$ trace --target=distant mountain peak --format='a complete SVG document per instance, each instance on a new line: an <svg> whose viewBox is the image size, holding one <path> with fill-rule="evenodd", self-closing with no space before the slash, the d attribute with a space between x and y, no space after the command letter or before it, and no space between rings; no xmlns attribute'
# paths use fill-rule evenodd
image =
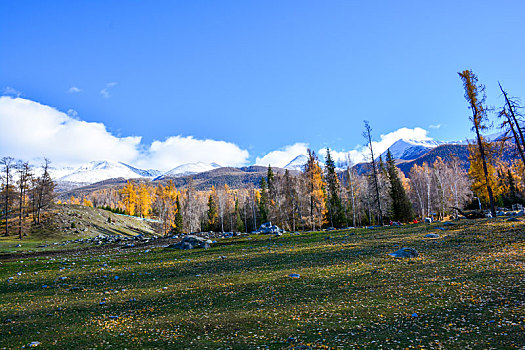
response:
<svg viewBox="0 0 525 350"><path fill-rule="evenodd" d="M127 179L136 178L152 178L159 175L161 172L154 170L141 170L121 162L106 160L100 160L98 161L92 161L84 164L57 179L57 181L62 182L85 184L89 184L115 178L123 178ZM56 173L64 174L57 170Z"/></svg>
<svg viewBox="0 0 525 350"><path fill-rule="evenodd" d="M180 177L197 174L219 168L221 168L220 164L214 163L207 163L199 161L199 162L183 164L176 167L155 178L155 179L159 179Z"/></svg>
<svg viewBox="0 0 525 350"><path fill-rule="evenodd" d="M287 164L284 168L284 169L301 171L305 168L304 167L308 161L308 157L306 155L302 154L297 156Z"/></svg>
<svg viewBox="0 0 525 350"><path fill-rule="evenodd" d="M426 141L418 140L404 139L400 139L395 142L384 152L380 156L385 160L389 149L394 159L410 160L415 159L419 157L427 152L443 143L438 141L430 140L424 140Z"/></svg>

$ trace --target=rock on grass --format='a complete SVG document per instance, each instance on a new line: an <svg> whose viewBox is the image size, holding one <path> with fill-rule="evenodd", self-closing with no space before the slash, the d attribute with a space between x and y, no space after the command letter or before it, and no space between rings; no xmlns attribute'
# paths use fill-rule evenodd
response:
<svg viewBox="0 0 525 350"><path fill-rule="evenodd" d="M412 248L402 248L390 254L389 255L396 258L414 258L418 256L419 255L417 251L418 250L416 250Z"/></svg>

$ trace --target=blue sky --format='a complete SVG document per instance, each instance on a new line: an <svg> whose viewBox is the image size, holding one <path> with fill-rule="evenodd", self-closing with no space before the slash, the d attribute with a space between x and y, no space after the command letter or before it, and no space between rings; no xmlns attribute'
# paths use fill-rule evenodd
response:
<svg viewBox="0 0 525 350"><path fill-rule="evenodd" d="M223 141L238 146L247 165L270 152L297 144L306 144L316 150L328 146L340 152L351 150L363 143L363 118L370 121L376 139L402 127L426 129L429 137L440 140L462 140L470 135L469 113L457 71L471 68L486 86L489 104L496 106L502 104L497 88L498 79L512 95L525 97L524 41L525 29L522 21L525 5L524 1L300 1L21 1L0 3L0 94L14 95L69 114L80 121L103 123L109 134L118 137L140 137L134 148L147 149L156 141L161 143L176 135L183 139ZM14 152L23 141L1 147ZM4 111L3 118L15 118Z"/></svg>

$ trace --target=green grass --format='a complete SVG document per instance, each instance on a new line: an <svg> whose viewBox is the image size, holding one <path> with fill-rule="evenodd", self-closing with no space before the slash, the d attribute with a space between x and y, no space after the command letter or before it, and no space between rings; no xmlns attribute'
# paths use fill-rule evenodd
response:
<svg viewBox="0 0 525 350"><path fill-rule="evenodd" d="M28 234L19 241L17 229L18 222L16 217L10 220L10 236L4 237L2 229L0 235L0 259L3 254L32 251L37 252L84 248L84 245L75 243L66 245L57 244L68 240L85 239L100 235L111 235L134 236L140 234L148 236L156 233L150 224L138 218L115 214L110 211L78 205L63 204L54 206L51 211L45 213L42 220L45 224L32 226ZM3 230L5 221L0 220L0 226ZM26 225L30 222L32 218L25 218ZM45 247L38 247L42 245L48 245ZM108 223L108 217L112 219ZM18 243L22 247L17 247Z"/></svg>
<svg viewBox="0 0 525 350"><path fill-rule="evenodd" d="M16 261L0 260L0 348L19 348L37 340L43 348L105 348L131 349L154 348L236 349L255 348L444 348L521 348L525 343L525 299L523 295L525 282L525 223L508 223L498 219L463 222L442 232L426 225L411 225L400 228L307 233L299 235L287 234L281 237L255 236L221 240L209 250L175 251L156 248L146 253L145 249L129 250L108 249L93 256L81 252L61 256L24 258ZM387 255L403 246L413 247L421 253L416 259L395 259ZM423 238L427 232L441 233L441 239ZM291 273L301 274L299 279L288 278Z"/></svg>

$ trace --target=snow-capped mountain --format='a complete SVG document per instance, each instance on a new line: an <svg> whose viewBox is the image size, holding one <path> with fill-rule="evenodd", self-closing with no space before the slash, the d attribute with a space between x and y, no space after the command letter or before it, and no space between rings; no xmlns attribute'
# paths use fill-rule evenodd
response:
<svg viewBox="0 0 525 350"><path fill-rule="evenodd" d="M304 155L298 155L284 167L284 169L300 171L304 171L305 166L308 161L308 156ZM337 171L342 171L346 169L347 165L347 160L339 160L335 159L334 162ZM324 169L325 165L323 156L319 161L320 167Z"/></svg>
<svg viewBox="0 0 525 350"><path fill-rule="evenodd" d="M501 141L505 139L505 132L500 131L494 133L483 135L483 139L486 141L494 142L499 141ZM477 143L477 140L474 133L474 136L467 139L462 140L454 142L448 142L446 143L455 144L459 144L466 145L469 143ZM511 133L510 135L506 135L508 136L512 136Z"/></svg>
<svg viewBox="0 0 525 350"><path fill-rule="evenodd" d="M142 176L143 177L150 178L154 178L159 176L163 174L163 172L158 170L152 169L145 170L136 168L127 164L123 163L121 163L130 169L134 172Z"/></svg>
<svg viewBox="0 0 525 350"><path fill-rule="evenodd" d="M389 148L392 155L394 159L412 160L417 158L428 152L430 150L444 143L442 142L432 140L426 141L420 141L400 139L393 143ZM381 154L382 159L385 160L387 155L388 150Z"/></svg>
<svg viewBox="0 0 525 350"><path fill-rule="evenodd" d="M57 167L51 166L48 170L50 177L55 180L70 174L74 172L77 168L69 166L61 167ZM35 165L35 173L38 177L42 175L42 168L40 167L36 167Z"/></svg>
<svg viewBox="0 0 525 350"><path fill-rule="evenodd" d="M150 171L137 169L124 163L111 161L95 161L84 164L72 172L57 179L57 181L62 182L76 183L89 184L113 178L123 178L127 179L136 178L144 178L142 177L152 178L161 172L148 170Z"/></svg>
<svg viewBox="0 0 525 350"><path fill-rule="evenodd" d="M287 164L284 168L285 169L291 170L302 171L304 170L304 167L308 160L308 157L305 155L299 155L296 157Z"/></svg>
<svg viewBox="0 0 525 350"><path fill-rule="evenodd" d="M186 176L204 172L219 168L221 168L220 164L214 163L195 162L197 163L192 163L184 164L172 169L154 179L160 179Z"/></svg>

